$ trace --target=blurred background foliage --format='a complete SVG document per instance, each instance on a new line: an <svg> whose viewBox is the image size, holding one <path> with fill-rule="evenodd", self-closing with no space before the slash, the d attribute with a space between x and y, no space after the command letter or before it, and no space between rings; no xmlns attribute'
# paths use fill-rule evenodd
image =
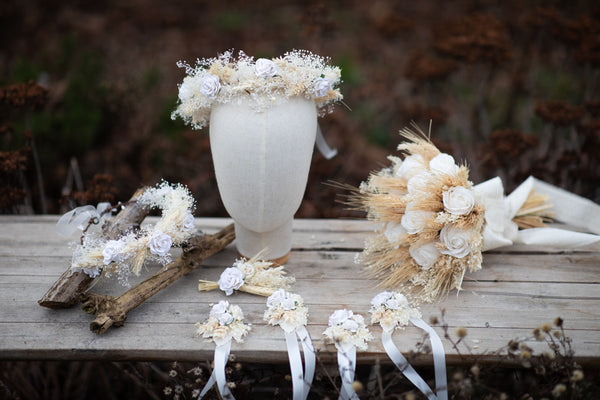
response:
<svg viewBox="0 0 600 400"><path fill-rule="evenodd" d="M315 152L306 195L297 217L341 217L347 213L337 201L340 191L323 183L329 180L356 186L372 171L387 164L386 156L393 153L400 140L397 132L413 120L427 131L431 120L431 137L440 149L471 165L471 178L475 183L500 175L509 191L531 174L600 203L600 8L595 1L458 1L450 3L374 1L188 1L104 0L95 2L22 0L4 3L0 8L0 209L4 213L60 213L72 206L104 200L127 200L137 187L163 179L188 185L198 201L197 216L226 216L214 178L207 131L194 131L169 117L177 102L177 87L185 72L174 65L179 59L191 62L232 48L257 57L274 57L300 47L328 57L342 69L345 104L319 121L329 143L340 151L330 162Z"/></svg>

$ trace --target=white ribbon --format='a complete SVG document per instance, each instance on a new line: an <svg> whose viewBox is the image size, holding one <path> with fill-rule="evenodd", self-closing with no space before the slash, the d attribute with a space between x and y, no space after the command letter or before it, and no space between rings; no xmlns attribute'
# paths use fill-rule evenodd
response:
<svg viewBox="0 0 600 400"><path fill-rule="evenodd" d="M231 345L231 340L229 340L224 344L216 346L214 356L214 368L210 378L197 399L202 399L215 383L217 384L217 388L220 394L223 399L235 399L227 385L225 371L225 367L229 357Z"/></svg>
<svg viewBox="0 0 600 400"><path fill-rule="evenodd" d="M306 329L302 326L294 331L289 332L285 330L285 335L293 386L293 400L305 400L308 396L314 376L315 368L315 354L311 339ZM303 349L305 363L304 372L297 339L296 335L300 341Z"/></svg>
<svg viewBox="0 0 600 400"><path fill-rule="evenodd" d="M497 177L474 186L474 190L482 196L482 200L486 209L485 214L486 224L483 231L484 251L514 244L522 244L571 248L595 245L600 244L600 205L581 197L532 177L526 180L509 195L505 197L501 179ZM584 233L554 228L535 228L519 230L516 224L512 220L524 203L532 190L548 196L550 202L553 206L554 219L572 226L590 231L595 234Z"/></svg>
<svg viewBox="0 0 600 400"><path fill-rule="evenodd" d="M56 227L56 232L62 236L67 237L74 233L77 230L83 230L90 220L96 218L100 218L104 211L111 207L111 204L107 202L101 202L96 207L89 205L78 207L64 214L58 221Z"/></svg>
<svg viewBox="0 0 600 400"><path fill-rule="evenodd" d="M339 371L342 383L338 400L358 400L359 398L352 386L355 374L356 356L356 347L352 345L338 347L338 351L337 355Z"/></svg>
<svg viewBox="0 0 600 400"><path fill-rule="evenodd" d="M326 142L320 126L317 123L316 145L321 154L328 160L336 156L337 154L337 149L331 148Z"/></svg>
<svg viewBox="0 0 600 400"><path fill-rule="evenodd" d="M382 343L385 350L392 361L403 374L410 381L425 395L431 400L448 400L445 358L445 354L441 340L433 328L432 328L422 320L417 318L410 318L410 322L427 332L431 341L434 364L436 387L435 393L410 364L398 349L393 342L392 337L393 330L384 330L382 334Z"/></svg>

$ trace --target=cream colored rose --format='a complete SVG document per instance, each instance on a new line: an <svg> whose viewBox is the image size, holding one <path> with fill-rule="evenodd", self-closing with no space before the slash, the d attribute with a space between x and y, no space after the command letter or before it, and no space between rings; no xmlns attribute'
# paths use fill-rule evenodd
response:
<svg viewBox="0 0 600 400"><path fill-rule="evenodd" d="M421 232L426 227L427 223L435 218L436 213L429 211L415 211L409 210L401 217L401 224L408 234L416 234Z"/></svg>
<svg viewBox="0 0 600 400"><path fill-rule="evenodd" d="M409 247L409 253L418 265L426 269L430 268L437 260L440 256L440 252L435 243L436 242L431 242L424 245L419 246L413 245Z"/></svg>
<svg viewBox="0 0 600 400"><path fill-rule="evenodd" d="M114 261L114 262L118 262L122 261L122 256L121 251L123 250L124 244L123 242L115 240L109 240L106 244L104 248L102 253L103 257L103 264L107 265Z"/></svg>
<svg viewBox="0 0 600 400"><path fill-rule="evenodd" d="M472 210L475 203L475 198L472 191L462 186L455 186L444 192L443 193L443 202L445 211L452 214L459 215L468 215Z"/></svg>
<svg viewBox="0 0 600 400"><path fill-rule="evenodd" d="M413 177L417 175L425 170L425 162L423 158L420 154L414 154L416 155L409 156L404 159L396 171L395 174L397 177L408 181Z"/></svg>
<svg viewBox="0 0 600 400"><path fill-rule="evenodd" d="M400 223L396 222L388 222L385 229L384 234L389 243L396 246L397 248L400 241L403 236L407 233L405 228Z"/></svg>
<svg viewBox="0 0 600 400"><path fill-rule="evenodd" d="M446 254L458 258L463 258L471 252L471 243L473 239L473 235L472 231L458 228L453 224L450 224L443 227L440 233L440 240L446 248L439 251L443 254Z"/></svg>
<svg viewBox="0 0 600 400"><path fill-rule="evenodd" d="M432 175L426 172L422 172L415 175L408 180L407 185L407 189L409 194L415 194L418 192L428 192L427 186L431 176Z"/></svg>
<svg viewBox="0 0 600 400"><path fill-rule="evenodd" d="M458 172L458 168L453 157L445 153L441 153L435 157L431 160L429 165L430 169L433 173L440 174L454 175Z"/></svg>

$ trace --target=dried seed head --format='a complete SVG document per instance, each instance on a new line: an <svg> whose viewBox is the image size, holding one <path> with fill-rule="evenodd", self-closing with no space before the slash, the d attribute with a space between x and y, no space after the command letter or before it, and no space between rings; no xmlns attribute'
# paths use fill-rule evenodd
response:
<svg viewBox="0 0 600 400"><path fill-rule="evenodd" d="M467 333L467 329L464 327L458 327L455 332L456 336L460 338L462 338L466 337Z"/></svg>
<svg viewBox="0 0 600 400"><path fill-rule="evenodd" d="M543 332L547 333L551 331L552 328L550 323L543 323L540 328Z"/></svg>
<svg viewBox="0 0 600 400"><path fill-rule="evenodd" d="M571 377L571 381L576 382L583 380L584 376L584 374L582 370L578 369L576 370L574 370Z"/></svg>
<svg viewBox="0 0 600 400"><path fill-rule="evenodd" d="M520 356L521 358L526 360L531 358L531 352L528 350L522 350L520 354Z"/></svg>
<svg viewBox="0 0 600 400"><path fill-rule="evenodd" d="M552 395L557 398L561 396L565 391L566 393L566 385L560 383L556 385L552 391Z"/></svg>
<svg viewBox="0 0 600 400"><path fill-rule="evenodd" d="M544 336L545 337L543 333L540 329L541 328L535 328L532 332L536 340L540 341L544 340Z"/></svg>
<svg viewBox="0 0 600 400"><path fill-rule="evenodd" d="M480 370L479 366L475 365L473 365L470 370L473 375L473 376L478 377L480 374Z"/></svg>
<svg viewBox="0 0 600 400"><path fill-rule="evenodd" d="M557 330L558 331L554 331L553 334L554 337L559 339L562 338L562 332Z"/></svg>
<svg viewBox="0 0 600 400"><path fill-rule="evenodd" d="M557 316L554 320L554 325L558 327L562 327L563 323L564 322L562 318L558 317Z"/></svg>
<svg viewBox="0 0 600 400"><path fill-rule="evenodd" d="M359 381L355 381L352 383L352 387L355 392L359 392L363 390L364 388L363 384Z"/></svg>
<svg viewBox="0 0 600 400"><path fill-rule="evenodd" d="M433 325L437 325L439 322L438 318L436 317L438 316L430 316L430 324Z"/></svg>

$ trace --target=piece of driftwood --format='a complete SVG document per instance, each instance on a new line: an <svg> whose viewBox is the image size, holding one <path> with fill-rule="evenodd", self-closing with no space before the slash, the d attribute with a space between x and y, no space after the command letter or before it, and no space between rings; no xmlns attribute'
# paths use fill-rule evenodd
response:
<svg viewBox="0 0 600 400"><path fill-rule="evenodd" d="M89 293L85 294L82 300L82 309L89 314L96 314L96 318L90 324L90 330L100 335L112 326L120 326L124 325L128 312L135 308L155 294L175 281L193 270L209 257L225 248L235 237L234 225L232 223L213 235L200 235L192 237L183 248L183 253L174 261L170 263L163 269L124 293L116 297Z"/></svg>
<svg viewBox="0 0 600 400"><path fill-rule="evenodd" d="M54 309L67 308L79 303L81 295L88 289L94 279L90 277L82 271L74 271L69 267L59 278L38 302L42 306ZM124 208L113 218L105 221L102 227L102 234L109 239L116 239L122 235L125 231L138 228L150 211L150 207L141 204L137 202L137 198L145 191L145 188L140 188L134 194L128 202L124 204Z"/></svg>

